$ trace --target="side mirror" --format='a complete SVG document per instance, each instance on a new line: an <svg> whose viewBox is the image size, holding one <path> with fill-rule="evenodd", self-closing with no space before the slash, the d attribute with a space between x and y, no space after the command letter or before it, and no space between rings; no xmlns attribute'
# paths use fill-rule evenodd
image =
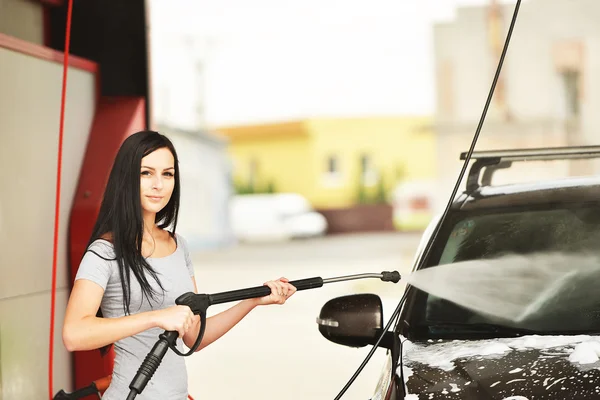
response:
<svg viewBox="0 0 600 400"><path fill-rule="evenodd" d="M321 334L331 342L351 347L363 347L370 344L374 345L383 331L383 312L381 299L375 294L356 294L336 298L329 301L323 306L317 321ZM391 332L386 332L386 335L380 344L383 348L391 348L393 340Z"/></svg>

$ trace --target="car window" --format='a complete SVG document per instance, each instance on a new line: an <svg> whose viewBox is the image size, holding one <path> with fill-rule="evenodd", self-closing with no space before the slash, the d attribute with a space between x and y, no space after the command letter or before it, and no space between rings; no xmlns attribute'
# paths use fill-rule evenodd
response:
<svg viewBox="0 0 600 400"><path fill-rule="evenodd" d="M573 253L600 253L600 206L574 208L559 208L510 212L499 212L483 215L466 215L452 226L438 263L445 264L456 262L492 258L513 254L526 254L550 252ZM536 323L537 329L566 332L573 331L600 331L600 295L597 304L593 309L588 308L570 309L567 315L554 313L540 316L543 320ZM458 324L481 323L492 323L483 316L459 306L431 295L427 295L424 315L426 324L435 321L445 321ZM523 329L530 328L522 325Z"/></svg>

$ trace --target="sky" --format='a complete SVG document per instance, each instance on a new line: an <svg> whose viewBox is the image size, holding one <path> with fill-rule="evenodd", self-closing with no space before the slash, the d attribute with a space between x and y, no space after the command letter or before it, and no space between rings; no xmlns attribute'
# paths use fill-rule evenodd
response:
<svg viewBox="0 0 600 400"><path fill-rule="evenodd" d="M178 86L177 79L182 80L180 94L192 90L199 90L205 103L203 107L206 123L210 126L234 125L325 116L428 115L435 112L434 67L432 40L432 27L435 22L452 20L457 6L489 4L490 0L227 0L218 1L198 0L154 0L151 4L151 25L156 48L153 60L154 78L163 85ZM175 52L174 40L185 36L201 57L200 62L206 80L199 82L184 79L183 64L194 64L191 56ZM184 101L185 95L181 94L172 99Z"/></svg>

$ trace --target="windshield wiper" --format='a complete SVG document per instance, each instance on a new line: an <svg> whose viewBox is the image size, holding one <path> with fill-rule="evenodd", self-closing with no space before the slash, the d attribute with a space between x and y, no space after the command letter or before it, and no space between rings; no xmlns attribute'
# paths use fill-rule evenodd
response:
<svg viewBox="0 0 600 400"><path fill-rule="evenodd" d="M544 336L559 335L596 335L600 334L600 326L596 329L580 329L566 330L562 329L550 330L538 330L508 326L499 324L487 323L461 323L449 321L429 321L429 323L418 325L417 328L421 329L425 329L430 331L439 330L451 331L461 333L489 333L493 334L498 333L502 334L527 335L540 335Z"/></svg>
<svg viewBox="0 0 600 400"><path fill-rule="evenodd" d="M431 321L426 325L422 326L431 329L450 330L464 332L506 333L511 334L539 334L539 332L523 328L512 327L504 325L489 323L461 323L449 321Z"/></svg>

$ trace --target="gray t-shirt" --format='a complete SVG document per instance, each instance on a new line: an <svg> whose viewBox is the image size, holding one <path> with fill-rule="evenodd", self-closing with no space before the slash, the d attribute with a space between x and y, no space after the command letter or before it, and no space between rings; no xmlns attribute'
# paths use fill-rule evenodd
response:
<svg viewBox="0 0 600 400"><path fill-rule="evenodd" d="M150 304L146 296L142 297L141 288L132 273L131 278L130 314L134 314L169 307L175 305L175 299L184 293L194 291L193 283L194 271L185 239L181 235L176 235L177 245L176 251L170 255L160 258L147 258L148 263L154 268L165 291L164 295L156 282L150 274L146 273L147 280L157 293L155 301ZM105 290L100 307L104 318L114 318L124 316L121 281L117 262L105 260L97 255L110 259L115 259L112 244L103 240L97 240L92 243L82 259L75 279L85 279L95 282ZM139 367L164 330L160 328L153 328L114 343L115 357L111 384L103 396L103 400L124 400L130 391L129 386ZM158 369L141 394L135 399L144 400L186 400L188 392L188 384L186 367L184 358L168 350ZM183 352L182 339L177 339L177 348Z"/></svg>

